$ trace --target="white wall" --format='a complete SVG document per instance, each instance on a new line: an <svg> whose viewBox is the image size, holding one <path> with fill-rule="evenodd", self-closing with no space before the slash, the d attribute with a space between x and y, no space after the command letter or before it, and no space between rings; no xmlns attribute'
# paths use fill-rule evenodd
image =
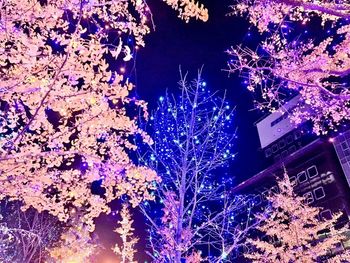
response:
<svg viewBox="0 0 350 263"><path fill-rule="evenodd" d="M299 101L299 96L296 96L285 104L279 109L275 112L269 115L265 118L256 124L258 131L261 147L264 148L277 140L289 132L296 128L295 124L291 123L288 117L287 112L292 108L297 105L298 99ZM278 120L281 116L287 117L282 119Z"/></svg>

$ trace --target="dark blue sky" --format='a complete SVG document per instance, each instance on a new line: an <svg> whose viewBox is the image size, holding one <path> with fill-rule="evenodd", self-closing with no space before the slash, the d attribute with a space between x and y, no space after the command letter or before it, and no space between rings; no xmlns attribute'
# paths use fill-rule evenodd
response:
<svg viewBox="0 0 350 263"><path fill-rule="evenodd" d="M154 20L157 30L148 36L146 40L146 47L141 49L136 60L136 84L138 95L149 103L150 110L155 107L159 96L164 95L166 88L171 92L177 92L177 82L179 78L179 64L183 71L189 71L191 78L195 77L198 69L204 64L203 77L212 90L227 91L227 99L237 108L236 121L238 129L237 152L237 159L232 164L230 174L236 177L236 181L241 181L252 176L262 168L262 160L258 152L259 144L258 135L254 123L261 115L258 111L253 111L252 96L241 84L242 80L236 74L229 77L227 72L223 71L229 58L225 51L229 48L244 42L254 45L254 39L247 35L248 29L248 24L244 19L225 15L230 12L229 5L233 2L226 0L214 1L216 0L201 1L209 8L209 21L205 23L198 21L192 21L188 24L177 18L177 13L159 0L150 0L149 4L154 15Z"/></svg>

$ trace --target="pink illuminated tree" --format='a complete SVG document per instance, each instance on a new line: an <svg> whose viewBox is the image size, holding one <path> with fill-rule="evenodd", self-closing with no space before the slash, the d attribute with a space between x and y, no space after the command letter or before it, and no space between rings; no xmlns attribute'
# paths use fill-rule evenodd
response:
<svg viewBox="0 0 350 263"><path fill-rule="evenodd" d="M162 0L165 2L175 10L179 11L179 17L187 22L189 22L190 18L195 18L201 20L205 22L208 20L208 11L203 5L198 2L194 0Z"/></svg>
<svg viewBox="0 0 350 263"><path fill-rule="evenodd" d="M137 147L130 142L129 137L140 134L146 142L150 142L149 137L137 127L135 120L127 115L125 107L132 104L142 108L147 118L146 103L128 96L134 86L121 74L125 69L120 67L120 72L112 71L106 57L111 56L114 62L121 60L125 62L132 59L131 46L127 45L124 35L134 39L136 46L144 46L143 38L149 31L148 22L149 10L144 1L92 1L72 0L70 1L1 1L0 48L1 73L0 144L0 178L2 185L0 196L23 201L26 207L32 206L40 212L45 210L63 221L67 221L73 208L85 209L81 219L93 229L93 219L99 216L101 212L109 212L108 203L124 194L128 195L132 204L136 205L142 200L151 198L148 192L152 187L152 182L158 180L155 172L143 167L137 167L130 161L127 151L133 151ZM92 194L91 185L99 179L105 192L104 196ZM117 34L117 40L111 42L112 34ZM128 10L132 8L136 11L132 15Z"/></svg>
<svg viewBox="0 0 350 263"><path fill-rule="evenodd" d="M56 262L65 263L69 263L74 262L74 263L97 262L93 260L95 255L98 253L100 247L96 241L92 238L89 229L82 225L82 223L76 222L73 226L69 228L66 232L62 234L61 239L55 246L49 249L49 257L46 262L52 263Z"/></svg>
<svg viewBox="0 0 350 263"><path fill-rule="evenodd" d="M233 58L233 62L229 63L230 72L239 71L245 79L248 90L260 94L263 100L257 103L258 109L267 109L273 112L282 106L291 95L299 95L299 103L290 114L295 125L310 119L314 125L314 131L318 134L326 134L328 130L335 130L350 119L350 91L347 79L350 74L350 59L348 55L350 47L350 26L348 22L350 18L350 5L345 1L333 1L329 0L315 1L293 0L237 0L236 4L232 6L234 14L247 15L250 23L258 28L259 32L269 35L257 50L253 50L239 46L231 49L229 53ZM309 23L320 24L320 28L331 23L331 28L322 40L315 40L299 38L289 39L284 32L290 24L298 23L304 25ZM314 21L317 17L320 22Z"/></svg>
<svg viewBox="0 0 350 263"><path fill-rule="evenodd" d="M277 262L318 262L321 258L323 262L348 262L350 259L350 255L348 251L342 252L337 256L333 258L328 258L334 252L337 245L346 238L345 234L349 227L335 228L336 224L342 213L334 214L331 220L320 220L319 216L321 208L308 206L305 197L297 196L294 192L292 184L286 172L283 179L278 182L279 189L279 193L273 194L267 198L271 204L271 212L266 218L266 215L259 216L262 220L262 224L257 229L265 236L259 240L248 239L255 249L244 255L255 262L264 262L268 263Z"/></svg>
<svg viewBox="0 0 350 263"><path fill-rule="evenodd" d="M146 143L151 143L150 138L139 129L134 119L127 114L126 107L140 107L147 119L146 103L130 96L133 86L124 75L127 63L133 59L134 54L139 47L144 46L144 38L150 31L152 15L145 1L141 0L108 1L102 0L41 1L35 0L17 1L11 0L0 2L0 147L0 179L3 186L0 194L0 198L8 197L22 201L26 207L32 206L40 212L45 210L63 221L67 221L73 208L84 208L84 214L81 219L93 229L93 220L103 212L109 212L108 203L122 195L129 195L131 203L135 206L143 199L152 199L148 191L153 189L152 182L158 180L156 173L144 167L137 167L131 161L127 153L136 149L129 137L141 135ZM207 20L207 10L192 1L167 1L187 22L190 17ZM101 196L92 194L90 185L100 180L105 195ZM112 63L122 65L116 71L111 68Z"/></svg>
<svg viewBox="0 0 350 263"><path fill-rule="evenodd" d="M119 236L121 240L121 244L115 244L113 249L114 253L122 258L121 263L133 263L137 262L134 258L137 251L135 247L139 239L135 237L134 230L135 230L132 225L134 221L131 218L130 209L124 204L120 212L121 219L118 223L119 226L114 230Z"/></svg>

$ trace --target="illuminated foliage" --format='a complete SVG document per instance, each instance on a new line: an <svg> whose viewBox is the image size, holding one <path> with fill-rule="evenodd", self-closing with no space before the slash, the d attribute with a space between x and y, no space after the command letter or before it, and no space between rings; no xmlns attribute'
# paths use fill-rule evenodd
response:
<svg viewBox="0 0 350 263"><path fill-rule="evenodd" d="M198 2L196 4L195 0L162 0L165 2L173 8L173 9L178 10L179 14L179 17L187 22L191 19L189 18L194 17L205 22L208 20L208 11L203 5Z"/></svg>
<svg viewBox="0 0 350 263"><path fill-rule="evenodd" d="M229 64L231 72L239 71L246 80L247 89L262 96L262 101L256 106L260 109L268 109L272 112L281 107L291 96L300 95L298 105L291 113L291 119L296 125L310 119L314 125L314 131L318 134L325 134L330 130L337 130L339 126L350 120L350 92L348 78L350 74L350 59L348 55L350 47L350 27L349 23L350 13L350 5L345 1L338 2L329 0L316 1L294 0L238 0L233 9L235 14L247 14L250 22L262 33L267 33L268 37L256 51L248 48L237 47L229 51L234 60ZM311 39L305 34L291 39L287 32L291 24L305 26L306 24L321 25L317 37L322 39ZM332 26L324 33L320 33L325 25Z"/></svg>
<svg viewBox="0 0 350 263"><path fill-rule="evenodd" d="M146 103L129 97L133 85L119 72L113 71L110 67L110 63L126 62L132 59L133 47L126 39L131 39L135 45L144 45L143 37L150 31L147 25L149 13L147 5L142 1L41 1L29 0L27 1L1 1L0 48L1 94L0 121L0 177L2 184L0 198L8 197L23 201L26 207L32 206L39 211L46 210L63 221L67 221L73 208L83 208L85 214L80 218L94 230L93 220L103 212L109 212L108 203L124 194L128 195L132 204L136 205L143 199L152 199L147 190L152 189L152 182L158 178L154 172L146 168L133 166L127 152L135 150L136 146L131 143L130 137L140 133L145 142L150 142L149 137L137 127L135 120L127 115L126 107L141 107L147 119ZM98 181L105 195L94 195L91 190L92 184ZM107 56L112 57L108 63ZM116 41L113 34L118 36Z"/></svg>
<svg viewBox="0 0 350 263"><path fill-rule="evenodd" d="M136 230L132 227L133 221L131 218L130 212L127 206L123 204L123 207L120 212L121 219L122 220L118 222L119 226L113 231L118 234L122 241L121 245L116 244L113 250L115 254L121 256L122 260L121 263L133 263L137 262L134 258L136 251L135 246L138 241L138 238L134 237L134 230Z"/></svg>
<svg viewBox="0 0 350 263"><path fill-rule="evenodd" d="M92 262L92 256L96 254L99 248L96 242L91 238L91 234L89 230L84 226L80 223L76 222L76 224L68 229L62 236L60 241L57 245L49 250L50 256L51 257L48 262L73 263L81 263Z"/></svg>
<svg viewBox="0 0 350 263"><path fill-rule="evenodd" d="M271 204L271 211L269 215L259 215L264 222L257 229L267 236L258 240L248 240L256 249L244 256L254 261L252 262L304 262L306 263L317 262L323 257L324 262L348 262L350 258L349 252L342 252L341 255L331 259L327 259L327 255L345 238L345 233L347 227L335 229L335 226L342 213L334 214L331 220L320 220L319 215L322 208L312 207L307 205L305 197L301 197L296 195L293 190L293 186L286 172L285 172L283 180L278 181L279 193L271 195L268 199Z"/></svg>

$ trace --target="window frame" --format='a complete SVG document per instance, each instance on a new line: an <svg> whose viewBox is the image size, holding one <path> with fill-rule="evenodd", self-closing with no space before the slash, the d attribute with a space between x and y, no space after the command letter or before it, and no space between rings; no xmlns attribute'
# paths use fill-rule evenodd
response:
<svg viewBox="0 0 350 263"><path fill-rule="evenodd" d="M320 186L314 189L313 190L316 200L318 200L322 199L326 196L323 186ZM316 194L317 189L318 190L321 189L323 194L323 196L318 198Z"/></svg>
<svg viewBox="0 0 350 263"><path fill-rule="evenodd" d="M318 170L316 165L313 165L307 168L307 176L311 179L319 175ZM315 168L316 172L316 174L312 176L310 176L309 170L313 168Z"/></svg>
<svg viewBox="0 0 350 263"><path fill-rule="evenodd" d="M307 173L304 169L304 171L298 173L297 175L297 179L299 184L302 184L308 181L308 178ZM300 179L299 179L302 173L303 174L305 175L305 180L304 181L300 181Z"/></svg>

